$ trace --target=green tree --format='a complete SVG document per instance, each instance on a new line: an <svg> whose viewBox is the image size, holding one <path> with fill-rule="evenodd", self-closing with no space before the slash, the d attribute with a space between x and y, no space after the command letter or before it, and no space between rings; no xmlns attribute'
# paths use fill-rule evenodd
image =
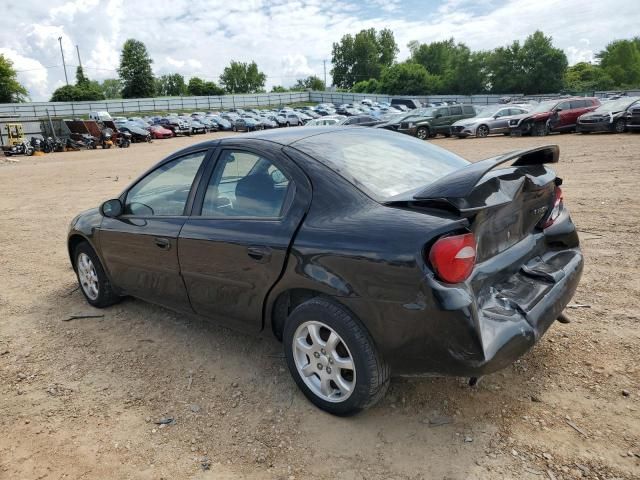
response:
<svg viewBox="0 0 640 480"><path fill-rule="evenodd" d="M608 44L605 49L597 54L597 57L600 61L600 65L604 72L611 77L618 88L631 88L640 87L640 37L636 37L631 40L617 40Z"/></svg>
<svg viewBox="0 0 640 480"><path fill-rule="evenodd" d="M76 74L76 85L66 85L55 90L50 101L96 101L105 99L105 95L101 86L98 82L90 80L84 73L81 67L77 67Z"/></svg>
<svg viewBox="0 0 640 480"><path fill-rule="evenodd" d="M310 89L316 91L321 91L325 90L325 83L321 79L314 75L313 75L303 79L298 79L295 84L292 88L292 90L296 90L300 91Z"/></svg>
<svg viewBox="0 0 640 480"><path fill-rule="evenodd" d="M135 98L150 97L154 96L155 84L151 65L153 61L150 57L143 42L133 39L127 39L123 46L120 61L119 75L122 82L122 96L125 98Z"/></svg>
<svg viewBox="0 0 640 480"><path fill-rule="evenodd" d="M616 86L613 80L599 65L594 65L587 62L580 62L568 68L565 74L565 86L568 91L580 93L608 90L612 89Z"/></svg>
<svg viewBox="0 0 640 480"><path fill-rule="evenodd" d="M347 34L337 43L333 43L332 54L332 61L333 67L331 71L334 86L350 89L356 82L373 78L378 79L385 67L390 67L393 63L399 50L395 41L392 30L384 29L379 32L372 28L366 30L362 30L354 36Z"/></svg>
<svg viewBox="0 0 640 480"><path fill-rule="evenodd" d="M438 79L434 93L447 93L468 95L485 91L487 87L487 77L485 64L486 54L482 52L472 52L464 43L458 43L452 38L448 40L424 44L414 41L407 44L411 53L410 62L422 65L429 73Z"/></svg>
<svg viewBox="0 0 640 480"><path fill-rule="evenodd" d="M83 68L79 65L76 70L76 85L81 85L88 84L89 80L84 73Z"/></svg>
<svg viewBox="0 0 640 480"><path fill-rule="evenodd" d="M0 103L5 103L24 102L28 94L26 88L19 83L17 79L17 74L13 67L13 62L1 54L0 55Z"/></svg>
<svg viewBox="0 0 640 480"><path fill-rule="evenodd" d="M380 92L391 95L403 94L406 95L425 95L433 92L437 86L438 80L437 76L430 75L428 71L420 64L404 62L387 68L382 72L379 84L379 88Z"/></svg>
<svg viewBox="0 0 640 480"><path fill-rule="evenodd" d="M192 77L188 83L187 90L190 95L197 96L204 96L223 95L225 91L213 82L209 81L208 82L198 77Z"/></svg>
<svg viewBox="0 0 640 480"><path fill-rule="evenodd" d="M220 77L220 82L226 91L232 93L258 93L264 90L264 86L266 81L266 75L258 70L257 64L253 61L250 63L237 62L232 60L229 66L225 67L224 71Z"/></svg>
<svg viewBox="0 0 640 480"><path fill-rule="evenodd" d="M187 93L187 86L183 76L177 73L159 76L156 80L156 95L165 96L179 96Z"/></svg>
<svg viewBox="0 0 640 480"><path fill-rule="evenodd" d="M274 86L273 86L271 90L272 93L285 93L289 91L289 90L282 86L278 85Z"/></svg>
<svg viewBox="0 0 640 480"><path fill-rule="evenodd" d="M522 65L520 60L521 54L521 46L519 42L515 41L511 45L504 47L499 47L489 53L486 60L488 73L488 80L490 91L494 93L523 93L522 86L524 79L524 74Z"/></svg>
<svg viewBox="0 0 640 480"><path fill-rule="evenodd" d="M121 98L121 91L122 87L119 79L115 78L116 79L106 79L102 81L101 87L106 99L112 99Z"/></svg>
<svg viewBox="0 0 640 480"><path fill-rule="evenodd" d="M526 39L520 52L520 61L524 75L522 82L522 92L526 94L552 93L561 91L564 86L564 75L568 65L567 58L563 50L554 47L550 36L546 36L540 31L536 31Z"/></svg>
<svg viewBox="0 0 640 480"><path fill-rule="evenodd" d="M371 79L367 80L361 81L355 83L351 90L352 92L357 93L382 93L380 90L380 82L376 79Z"/></svg>

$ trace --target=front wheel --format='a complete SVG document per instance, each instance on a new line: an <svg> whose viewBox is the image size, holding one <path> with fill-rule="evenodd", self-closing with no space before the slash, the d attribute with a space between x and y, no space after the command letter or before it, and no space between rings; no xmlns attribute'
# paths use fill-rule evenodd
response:
<svg viewBox="0 0 640 480"><path fill-rule="evenodd" d="M429 136L429 129L426 127L419 127L416 132L416 137L422 140L426 140Z"/></svg>
<svg viewBox="0 0 640 480"><path fill-rule="evenodd" d="M537 122L533 125L532 129L534 137L535 136L546 136L548 133L548 128L546 123L544 122Z"/></svg>
<svg viewBox="0 0 640 480"><path fill-rule="evenodd" d="M618 119L614 124L614 132L617 133L624 133L626 129L626 124L624 119Z"/></svg>
<svg viewBox="0 0 640 480"><path fill-rule="evenodd" d="M480 138L486 138L489 134L489 129L487 125L479 125L476 132L476 136Z"/></svg>
<svg viewBox="0 0 640 480"><path fill-rule="evenodd" d="M296 383L310 401L320 408L330 413L342 416L351 415L371 406L383 397L388 387L390 378L390 369L379 354L369 333L353 315L341 306L321 297L315 297L298 306L287 319L283 335L283 341L287 365Z"/></svg>
<svg viewBox="0 0 640 480"><path fill-rule="evenodd" d="M74 254L74 265L81 291L88 303L97 308L103 308L119 302L120 298L113 290L110 282L104 270L96 253L88 243L82 242L76 248Z"/></svg>

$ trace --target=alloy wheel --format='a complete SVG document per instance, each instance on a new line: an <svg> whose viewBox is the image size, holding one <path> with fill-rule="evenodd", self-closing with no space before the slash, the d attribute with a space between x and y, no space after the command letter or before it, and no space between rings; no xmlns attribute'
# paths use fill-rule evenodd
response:
<svg viewBox="0 0 640 480"><path fill-rule="evenodd" d="M480 125L477 130L477 136L483 138L487 137L489 133L489 130L487 126L485 125Z"/></svg>
<svg viewBox="0 0 640 480"><path fill-rule="evenodd" d="M293 356L296 368L301 378L314 395L326 401L336 403L342 402L348 399L354 391L356 383L356 373L354 360L346 344L337 332L327 325L318 321L308 321L303 323L296 329L292 342Z"/></svg>
<svg viewBox="0 0 640 480"><path fill-rule="evenodd" d="M424 128L419 128L416 133L417 138L424 140L428 137L428 130Z"/></svg>
<svg viewBox="0 0 640 480"><path fill-rule="evenodd" d="M80 253L78 256L77 263L78 277L82 288L85 294L92 300L96 300L99 295L99 283L97 274L93 263L90 257L85 253Z"/></svg>

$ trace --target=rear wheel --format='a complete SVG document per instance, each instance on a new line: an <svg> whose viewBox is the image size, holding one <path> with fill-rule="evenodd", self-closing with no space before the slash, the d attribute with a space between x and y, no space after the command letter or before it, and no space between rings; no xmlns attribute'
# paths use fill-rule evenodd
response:
<svg viewBox="0 0 640 480"><path fill-rule="evenodd" d="M74 264L80 288L88 303L97 308L103 308L119 302L120 298L113 290L109 280L101 264L99 259L91 246L88 243L84 242L78 245L74 252Z"/></svg>
<svg viewBox="0 0 640 480"><path fill-rule="evenodd" d="M614 132L617 133L624 133L626 129L626 123L624 119L618 119L614 124Z"/></svg>
<svg viewBox="0 0 640 480"><path fill-rule="evenodd" d="M374 404L383 397L389 385L390 373L389 368L377 351L370 335L355 317L344 308L322 297L315 297L298 306L291 314L287 320L283 334L283 341L286 359L290 372L298 386L309 400L321 409L336 415L351 415Z"/></svg>
<svg viewBox="0 0 640 480"><path fill-rule="evenodd" d="M423 140L427 139L430 135L429 128L427 127L419 127L416 132L416 137L422 140Z"/></svg>
<svg viewBox="0 0 640 480"><path fill-rule="evenodd" d="M489 130L488 126L483 124L483 125L478 126L477 130L476 131L476 136L480 138L484 138L488 136L489 134Z"/></svg>

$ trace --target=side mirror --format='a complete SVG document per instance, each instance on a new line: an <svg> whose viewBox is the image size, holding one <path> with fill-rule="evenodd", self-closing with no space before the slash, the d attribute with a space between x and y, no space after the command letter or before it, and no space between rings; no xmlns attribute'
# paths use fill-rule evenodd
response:
<svg viewBox="0 0 640 480"><path fill-rule="evenodd" d="M560 112L564 110L561 108L557 108L553 111L558 112Z"/></svg>
<svg viewBox="0 0 640 480"><path fill-rule="evenodd" d="M111 218L115 218L123 214L124 208L122 202L118 199L112 199L108 200L101 205L100 210L101 214L106 217Z"/></svg>

